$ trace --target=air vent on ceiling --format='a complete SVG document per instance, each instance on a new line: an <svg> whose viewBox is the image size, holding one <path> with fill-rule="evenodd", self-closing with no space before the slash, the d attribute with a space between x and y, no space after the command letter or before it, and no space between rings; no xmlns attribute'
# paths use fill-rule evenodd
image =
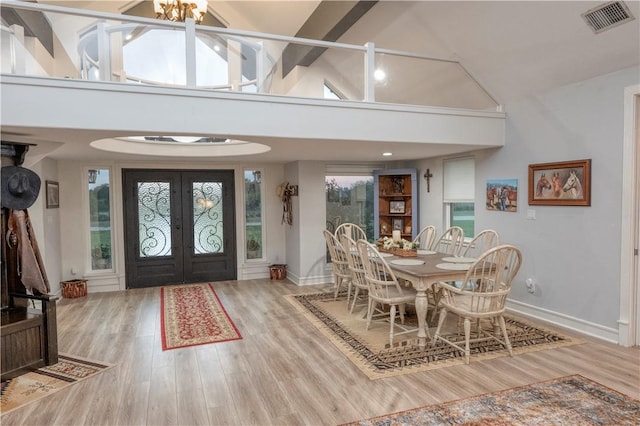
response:
<svg viewBox="0 0 640 426"><path fill-rule="evenodd" d="M581 15L596 34L635 19L629 9L623 1L612 1L591 9Z"/></svg>

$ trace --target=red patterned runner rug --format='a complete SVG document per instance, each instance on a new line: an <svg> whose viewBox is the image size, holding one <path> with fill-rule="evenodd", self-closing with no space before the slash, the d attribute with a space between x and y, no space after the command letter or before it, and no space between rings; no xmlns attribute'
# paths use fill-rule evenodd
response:
<svg viewBox="0 0 640 426"><path fill-rule="evenodd" d="M241 335L222 305L211 284L194 284L165 287L161 287L161 314L162 346L164 350L242 339Z"/></svg>

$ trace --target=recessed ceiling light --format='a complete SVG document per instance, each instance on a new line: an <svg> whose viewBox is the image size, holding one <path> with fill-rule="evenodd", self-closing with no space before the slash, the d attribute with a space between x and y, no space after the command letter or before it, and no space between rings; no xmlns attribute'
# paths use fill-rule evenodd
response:
<svg viewBox="0 0 640 426"><path fill-rule="evenodd" d="M381 154L384 156L390 156L394 155L390 152L385 152Z"/></svg>
<svg viewBox="0 0 640 426"><path fill-rule="evenodd" d="M374 79L377 81L382 81L386 79L386 72L381 69L376 69L374 72Z"/></svg>

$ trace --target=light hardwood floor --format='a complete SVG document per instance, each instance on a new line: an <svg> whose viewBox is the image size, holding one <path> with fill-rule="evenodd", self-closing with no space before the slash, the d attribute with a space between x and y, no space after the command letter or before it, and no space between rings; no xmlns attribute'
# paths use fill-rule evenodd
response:
<svg viewBox="0 0 640 426"><path fill-rule="evenodd" d="M167 351L161 349L159 288L90 294L86 297L60 301L58 313L60 352L117 364L115 368L0 417L3 425L332 425L504 389L573 374L579 374L640 400L640 349L626 348L582 336L588 343L439 369L431 371L371 381L356 368L282 297L286 294L303 293L333 288L329 285L298 287L286 281L249 280L214 283L217 294L243 336L241 340Z"/></svg>

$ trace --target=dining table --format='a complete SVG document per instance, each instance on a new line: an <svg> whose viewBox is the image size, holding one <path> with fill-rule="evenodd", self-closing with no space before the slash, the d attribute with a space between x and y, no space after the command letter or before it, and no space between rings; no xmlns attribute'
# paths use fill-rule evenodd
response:
<svg viewBox="0 0 640 426"><path fill-rule="evenodd" d="M465 277L468 270L475 260L475 258L454 256L448 254L425 250L418 250L417 256L413 257L390 256L385 259L391 269L397 277L409 281L416 291L415 305L418 322L418 341L419 347L424 348L430 335L428 330L427 319L428 308L427 291L438 282L462 281Z"/></svg>

